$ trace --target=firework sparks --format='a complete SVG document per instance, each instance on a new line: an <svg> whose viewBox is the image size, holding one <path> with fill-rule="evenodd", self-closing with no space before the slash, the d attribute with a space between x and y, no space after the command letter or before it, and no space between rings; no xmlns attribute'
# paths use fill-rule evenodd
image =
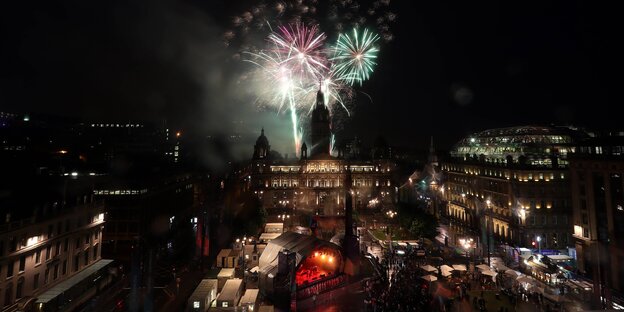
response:
<svg viewBox="0 0 624 312"><path fill-rule="evenodd" d="M308 121L306 117L313 109L318 88L323 91L325 103L331 115L335 117L336 109L345 110L346 116L350 115L348 107L354 94L353 86L367 80L370 76L376 64L377 54L379 50L376 44L379 39L378 35L367 30L360 32L355 28L351 34L340 34L334 47L329 48L326 43L326 35L320 31L317 24L307 25L298 23L282 25L268 35L266 47L258 52L245 52L250 58L244 60L256 64L255 80L259 82L258 102L264 105L276 107L278 113L288 113L291 121L295 153L299 153L304 137L302 124Z"/></svg>
<svg viewBox="0 0 624 312"><path fill-rule="evenodd" d="M309 27L298 23L293 27L292 25L279 27L278 31L269 35L269 39L274 45L274 52L281 55L283 65L287 66L302 80L310 79L317 80L321 75L320 71L326 68L326 59L322 50L326 37L324 33L319 32L317 25Z"/></svg>
<svg viewBox="0 0 624 312"><path fill-rule="evenodd" d="M334 49L334 55L331 60L335 63L335 68L336 76L350 85L357 83L361 85L363 81L367 80L375 67L377 56L379 49L376 44L380 37L372 32L370 32L366 29L362 32L358 32L357 28L354 28L351 35L347 34L340 34Z"/></svg>

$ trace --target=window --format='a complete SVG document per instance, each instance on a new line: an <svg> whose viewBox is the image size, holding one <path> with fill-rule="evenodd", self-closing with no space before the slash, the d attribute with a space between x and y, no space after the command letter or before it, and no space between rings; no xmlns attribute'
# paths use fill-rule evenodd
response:
<svg viewBox="0 0 624 312"><path fill-rule="evenodd" d="M40 264L41 260L41 249L38 249L35 253L35 264Z"/></svg>
<svg viewBox="0 0 624 312"><path fill-rule="evenodd" d="M79 255L76 255L74 258L73 264L74 266L74 270L75 272L78 271L79 267Z"/></svg>
<svg viewBox="0 0 624 312"><path fill-rule="evenodd" d="M64 260L62 264L62 275L65 275L67 272L67 260Z"/></svg>
<svg viewBox="0 0 624 312"><path fill-rule="evenodd" d="M9 278L13 276L14 266L14 261L10 260L8 263L7 268L7 273L6 277Z"/></svg>
<svg viewBox="0 0 624 312"><path fill-rule="evenodd" d="M44 285L48 284L49 280L49 268L47 268L45 269L44 278Z"/></svg>
<svg viewBox="0 0 624 312"><path fill-rule="evenodd" d="M536 216L534 215L532 216L531 217L531 225L535 225L536 221Z"/></svg>
<svg viewBox="0 0 624 312"><path fill-rule="evenodd" d="M20 277L18 280L16 290L16 299L19 299L23 297L23 291L24 281L24 277Z"/></svg>
<svg viewBox="0 0 624 312"><path fill-rule="evenodd" d="M47 238L50 239L53 235L54 226L53 224L49 224L48 227L48 233Z"/></svg>
<svg viewBox="0 0 624 312"><path fill-rule="evenodd" d="M84 263L86 266L89 262L89 251L87 248L84 252Z"/></svg>
<svg viewBox="0 0 624 312"><path fill-rule="evenodd" d="M543 225L547 225L547 217L545 214L542 219L542 223Z"/></svg>
<svg viewBox="0 0 624 312"><path fill-rule="evenodd" d="M36 273L33 278L33 288L34 290L38 289L39 285L39 280L40 274L38 273Z"/></svg>
<svg viewBox="0 0 624 312"><path fill-rule="evenodd" d="M555 224L556 226L558 222L557 217L558 216L553 216L552 218L554 226Z"/></svg>
<svg viewBox="0 0 624 312"><path fill-rule="evenodd" d="M98 245L94 246L93 251L93 258L94 260L98 258L98 250L97 246Z"/></svg>
<svg viewBox="0 0 624 312"><path fill-rule="evenodd" d="M588 223L588 215L587 213L583 213L581 214L582 220L582 224L587 225Z"/></svg>
<svg viewBox="0 0 624 312"><path fill-rule="evenodd" d="M58 256L61 254L61 243L59 240L56 244L55 255Z"/></svg>
<svg viewBox="0 0 624 312"><path fill-rule="evenodd" d="M10 305L13 303L12 298L12 285L13 284L9 283L5 291L5 298L4 302L5 306Z"/></svg>
<svg viewBox="0 0 624 312"><path fill-rule="evenodd" d="M67 252L68 250L69 240L70 239L66 238L64 244L64 252Z"/></svg>
<svg viewBox="0 0 624 312"><path fill-rule="evenodd" d="M9 252L13 252L16 251L17 247L17 239L14 237L10 237L9 240Z"/></svg>
<svg viewBox="0 0 624 312"><path fill-rule="evenodd" d="M75 245L76 250L79 250L81 246L80 242L81 242L80 238L78 238L80 237L76 238Z"/></svg>
<svg viewBox="0 0 624 312"><path fill-rule="evenodd" d="M24 272L25 268L25 262L26 260L25 255L23 255L20 257L19 264L19 272Z"/></svg>
<svg viewBox="0 0 624 312"><path fill-rule="evenodd" d="M57 263L54 267L53 278L53 280L56 280L58 277L59 270L59 266Z"/></svg>
<svg viewBox="0 0 624 312"><path fill-rule="evenodd" d="M52 246L50 245L49 244L46 248L46 260L49 260L51 257Z"/></svg>

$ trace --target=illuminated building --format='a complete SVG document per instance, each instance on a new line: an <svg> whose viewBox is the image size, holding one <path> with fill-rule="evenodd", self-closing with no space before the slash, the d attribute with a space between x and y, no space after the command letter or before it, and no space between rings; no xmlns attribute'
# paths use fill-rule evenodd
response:
<svg viewBox="0 0 624 312"><path fill-rule="evenodd" d="M101 259L102 232L104 225L104 206L102 202L95 201L90 189L88 178L43 178L31 178L24 186L17 183L0 190L0 234L0 307L5 311L27 311L31 309L38 311L56 311L60 309L70 310L90 299L97 289L104 287L111 279L108 271L111 260Z"/></svg>
<svg viewBox="0 0 624 312"><path fill-rule="evenodd" d="M575 154L570 157L570 167L572 198L574 213L573 221L577 263L578 270L594 281L594 309L611 309L624 304L612 294L614 290L620 293L624 293L624 139L621 134L617 136L607 136L588 139L580 142Z"/></svg>
<svg viewBox="0 0 624 312"><path fill-rule="evenodd" d="M585 136L579 131L567 128L532 126L523 126L488 130L474 134L463 139L455 145L450 153L450 159L441 166L445 177L444 196L447 201L446 214L454 221L483 234L482 241L491 236L497 241L538 249L534 244L540 236L541 249L562 249L573 243L570 241L572 208L569 185L568 154L574 152L576 139Z"/></svg>
<svg viewBox="0 0 624 312"><path fill-rule="evenodd" d="M385 153L377 153L376 157L369 159L358 157L351 157L345 153L345 149L339 148L335 157L330 154L330 143L331 129L329 113L323 102L323 94L319 91L317 103L312 113L310 141L302 144L299 158L283 159L275 159L271 157L269 141L263 129L255 144L253 158L250 165L243 178L248 190L254 192L268 211L272 209L305 211L322 215L344 215L344 181L347 168L351 170L353 177L354 204L356 209L365 208L371 200L377 199L381 205L392 205L394 201L395 187L392 177L395 167L395 163L386 157ZM352 150L352 155L359 155Z"/></svg>

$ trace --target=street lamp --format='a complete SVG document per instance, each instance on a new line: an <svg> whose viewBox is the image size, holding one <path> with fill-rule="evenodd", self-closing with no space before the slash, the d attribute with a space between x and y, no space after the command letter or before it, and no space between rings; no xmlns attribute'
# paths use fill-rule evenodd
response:
<svg viewBox="0 0 624 312"><path fill-rule="evenodd" d="M541 254L541 236L537 236L536 241L537 239L538 249L538 253Z"/></svg>
<svg viewBox="0 0 624 312"><path fill-rule="evenodd" d="M246 260L248 256L249 255L245 255L245 246L248 242L250 243L252 242L252 238L247 238L245 235L242 239L238 238L236 239L236 243L239 244L240 242L240 246L242 250L242 262L243 280L243 284L245 284L246 280Z"/></svg>
<svg viewBox="0 0 624 312"><path fill-rule="evenodd" d="M388 279L390 279L390 265L391 267L393 261L394 255L392 240L392 233L390 225L390 223L388 223L387 228L387 233L389 244L390 256L388 260ZM386 214L389 219L393 219L397 214L397 212L392 210L387 210Z"/></svg>

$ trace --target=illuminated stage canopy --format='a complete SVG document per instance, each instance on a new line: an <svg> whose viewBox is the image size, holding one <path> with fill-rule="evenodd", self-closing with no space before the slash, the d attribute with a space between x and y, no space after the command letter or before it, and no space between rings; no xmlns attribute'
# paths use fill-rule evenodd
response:
<svg viewBox="0 0 624 312"><path fill-rule="evenodd" d="M287 250L295 254L295 282L298 291L304 288L318 284L337 277L342 274L344 265L342 253L340 247L330 242L318 239L312 236L304 235L293 232L286 232L268 243L259 260L259 287L263 294L270 296L273 294L275 289L274 280L278 272L278 256L283 250Z"/></svg>

